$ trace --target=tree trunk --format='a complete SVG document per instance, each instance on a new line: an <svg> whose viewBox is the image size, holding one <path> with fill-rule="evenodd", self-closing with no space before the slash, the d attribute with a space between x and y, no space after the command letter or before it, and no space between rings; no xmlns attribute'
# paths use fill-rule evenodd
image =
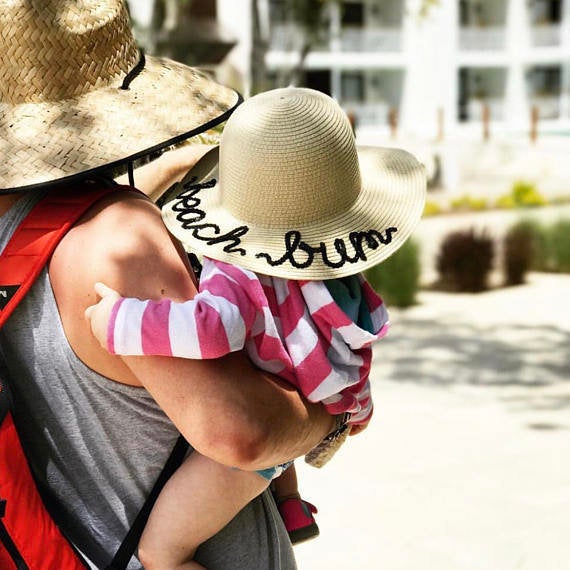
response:
<svg viewBox="0 0 570 570"><path fill-rule="evenodd" d="M251 95L264 91L267 87L267 72L265 62L265 57L268 47L267 39L263 37L259 5L260 0L252 0L252 40L251 63Z"/></svg>

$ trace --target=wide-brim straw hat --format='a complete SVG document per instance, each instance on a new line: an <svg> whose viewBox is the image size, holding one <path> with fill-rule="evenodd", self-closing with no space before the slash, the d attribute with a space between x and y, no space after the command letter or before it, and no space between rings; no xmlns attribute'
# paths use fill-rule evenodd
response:
<svg viewBox="0 0 570 570"><path fill-rule="evenodd" d="M423 212L426 190L425 168L414 156L401 149L369 147L356 148L354 135L345 113L333 99L319 92L303 88L284 88L266 92L250 98L237 109L227 122L220 141L219 174L210 180L186 179L179 195L163 207L163 218L168 228L183 244L186 249L219 260L236 264L259 273L285 278L314 280L342 277L359 272L383 261L397 250L413 232Z"/></svg>
<svg viewBox="0 0 570 570"><path fill-rule="evenodd" d="M119 0L12 0L0 3L0 191L25 190L57 180L84 176L100 170L131 163L136 159L182 141L225 120L242 99L236 92L220 85L195 69L167 59L143 55L136 46L125 5Z"/></svg>

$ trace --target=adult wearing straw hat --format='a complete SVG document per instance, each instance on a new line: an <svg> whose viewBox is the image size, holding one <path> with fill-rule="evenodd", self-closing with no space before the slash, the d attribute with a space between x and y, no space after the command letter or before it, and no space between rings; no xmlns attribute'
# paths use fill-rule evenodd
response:
<svg viewBox="0 0 570 570"><path fill-rule="evenodd" d="M193 446L221 462L247 469L261 468L308 451L333 429L331 417L319 406L307 404L293 391L254 370L241 355L214 361L109 356L90 334L83 312L92 301L92 283L101 280L130 296L158 298L164 295L180 300L191 297L197 289L180 246L166 231L157 208L146 197L120 188L94 205L64 237L44 272L3 328L0 337L1 363L10 377L15 377L17 412L27 414L21 432L36 477L56 497L58 523L97 569L106 567L124 537L181 431ZM0 251L22 219L41 198L56 188L78 194L122 167L136 183L135 163L225 120L240 102L239 95L190 68L171 61L142 55L135 45L125 8L121 0L11 0L0 5ZM200 549L195 559L209 568L294 568L293 554L271 499L266 494L247 506L233 522ZM133 558L128 569L142 568Z"/></svg>

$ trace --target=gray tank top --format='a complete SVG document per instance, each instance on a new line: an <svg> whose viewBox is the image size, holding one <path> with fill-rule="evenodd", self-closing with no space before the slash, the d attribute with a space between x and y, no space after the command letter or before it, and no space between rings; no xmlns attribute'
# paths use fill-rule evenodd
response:
<svg viewBox="0 0 570 570"><path fill-rule="evenodd" d="M178 435L175 428L146 390L117 383L98 374L82 363L72 350L65 336L46 269L0 332L0 371L13 381L17 422L35 474L39 482L51 490L59 503L58 522L70 538L93 563L95 568L104 568L111 560L164 465ZM195 559L211 570L241 569L264 570L287 570L296 568L291 546L272 499L265 493L245 508L224 530L201 546ZM42 195L32 192L20 199L12 209L0 217L0 252L24 216ZM128 570L142 569L140 563L133 559Z"/></svg>

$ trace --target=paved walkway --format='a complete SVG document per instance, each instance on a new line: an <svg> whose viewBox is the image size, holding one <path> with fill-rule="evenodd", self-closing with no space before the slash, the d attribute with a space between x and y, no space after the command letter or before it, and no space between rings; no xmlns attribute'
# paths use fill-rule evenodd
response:
<svg viewBox="0 0 570 570"><path fill-rule="evenodd" d="M397 570L570 570L570 276L533 274L528 285L476 295L453 295L431 292L421 294L421 304L405 311L391 311L392 331L377 347L373 378L377 414L366 433L349 441L330 464L319 471L297 462L303 494L319 506L320 538L295 547L300 570L362 569Z"/></svg>

